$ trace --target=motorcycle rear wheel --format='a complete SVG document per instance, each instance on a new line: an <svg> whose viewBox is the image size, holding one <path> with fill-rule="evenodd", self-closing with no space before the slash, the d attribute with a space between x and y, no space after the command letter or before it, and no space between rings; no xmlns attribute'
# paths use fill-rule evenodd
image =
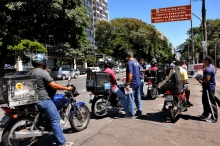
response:
<svg viewBox="0 0 220 146"><path fill-rule="evenodd" d="M90 120L90 113L89 108L85 105L81 107L79 107L80 111L79 113L78 109L77 108L73 116L72 115L72 119L69 120L70 124L73 130L74 129L76 131L81 131L87 128L88 125ZM80 112L81 112L83 116L83 118L80 113Z"/></svg>
<svg viewBox="0 0 220 146"><path fill-rule="evenodd" d="M29 131L31 126L32 126L33 120L34 119L30 118L25 117L25 118L16 119L16 120L12 122L9 126L4 129L2 136L2 142L4 146L25 146L32 145L32 144L37 142L37 137L27 138L18 139L14 139L13 135L11 134L15 131L22 131L26 132ZM37 130L36 126L35 128L34 126L33 130Z"/></svg>
<svg viewBox="0 0 220 146"><path fill-rule="evenodd" d="M181 112L178 106L176 101L174 101L173 104L173 106L169 107L169 110L171 122L175 123L179 118L181 113Z"/></svg>
<svg viewBox="0 0 220 146"><path fill-rule="evenodd" d="M102 107L107 106L111 105L111 103L106 101L108 100L103 96L99 96L101 97L98 97L93 100L91 108L92 110L93 115L97 118L100 118L105 116L109 113L109 109L104 108Z"/></svg>

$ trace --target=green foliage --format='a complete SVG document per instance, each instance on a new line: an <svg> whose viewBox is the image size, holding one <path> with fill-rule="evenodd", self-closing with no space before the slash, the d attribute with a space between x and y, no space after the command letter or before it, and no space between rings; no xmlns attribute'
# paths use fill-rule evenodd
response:
<svg viewBox="0 0 220 146"><path fill-rule="evenodd" d="M44 53L46 52L46 48L41 44L39 42L27 40L28 39L23 39L25 40L21 40L21 41L18 45L12 46L14 47L9 46L9 49L14 51L25 52L31 52L40 53Z"/></svg>
<svg viewBox="0 0 220 146"><path fill-rule="evenodd" d="M215 57L214 51L215 49L217 40L218 40L220 33L220 19L207 19L206 23L207 25L207 33L208 55L211 55L214 59ZM200 53L200 61L201 63L203 59L202 50L203 50L202 47L202 28L201 26L199 27L193 27L193 33L194 45L194 49L195 53ZM187 39L185 43L180 44L179 46L181 46L185 45L185 47L182 47L182 53L188 52L188 44L189 46L189 55L192 56L192 50L191 52L192 45L191 40L192 39ZM191 30L190 28L187 32L189 36L189 38L191 38Z"/></svg>
<svg viewBox="0 0 220 146"><path fill-rule="evenodd" d="M96 35L95 39L96 45L98 48L99 53L102 53L107 55L108 56L112 56L117 60L124 60L126 52L130 50L134 52L134 57L138 59L143 58L148 61L152 59L154 57L162 61L168 58L169 58L169 53L164 54L166 53L164 52L170 52L171 50L167 44L167 42L164 47L164 41L163 41L159 38L159 34L156 28L155 27L140 20L133 18L117 18L110 21L110 22L102 20L97 23L96 26L96 32L95 30Z"/></svg>
<svg viewBox="0 0 220 146"><path fill-rule="evenodd" d="M0 41L0 56L1 60L0 64L0 68L2 68L6 61L7 54L12 54L15 48L10 46L15 46L21 42L21 40L27 39L31 41L35 41L39 42L43 44L49 44L55 46L67 43L69 44L70 48L77 49L82 48L83 39L86 39L86 35L85 28L90 25L89 23L89 19L86 8L82 4L82 0L58 0L48 1L42 0L32 1L28 0L18 1L1 1L0 6L0 38L3 38ZM35 47L29 46L31 48L26 48L25 44L23 45L21 44L17 46L17 49L30 49L34 51L37 49ZM37 47L37 44L33 45Z"/></svg>

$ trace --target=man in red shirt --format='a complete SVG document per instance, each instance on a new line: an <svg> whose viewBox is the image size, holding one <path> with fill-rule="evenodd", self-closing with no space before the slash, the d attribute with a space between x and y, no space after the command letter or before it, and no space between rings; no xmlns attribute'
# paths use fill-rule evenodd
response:
<svg viewBox="0 0 220 146"><path fill-rule="evenodd" d="M130 115L128 108L128 104L126 98L126 97L123 92L119 89L117 85L116 76L113 70L112 69L113 66L115 62L114 59L108 58L110 59L105 59L104 64L104 68L103 72L107 72L109 74L109 78L111 86L110 90L119 97L123 106L126 115Z"/></svg>

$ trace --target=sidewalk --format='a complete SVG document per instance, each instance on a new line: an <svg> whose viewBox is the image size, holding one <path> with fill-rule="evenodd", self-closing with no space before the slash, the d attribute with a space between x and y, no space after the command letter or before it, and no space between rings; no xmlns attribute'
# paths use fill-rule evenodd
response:
<svg viewBox="0 0 220 146"><path fill-rule="evenodd" d="M219 146L220 142L219 136L220 134L220 130L219 132L220 126L219 121L215 124L206 122L199 119L198 115L202 113L203 109L201 97L202 97L202 89L201 85L198 81L193 78L189 78L189 81L191 90L190 101L195 105L189 108L188 107L188 111L182 113L181 118L175 123L170 123L168 116L169 116L169 112L161 112L162 106L165 98L158 98L154 100L142 100L142 104L143 112L141 117L134 119L126 119L121 116L123 115L118 115L115 117L109 117L112 118L111 122L107 126L102 129L95 135L91 137L87 140L81 143L75 145L82 146L89 146L93 145L100 146L154 146L160 145L167 146L180 146L185 145L189 146L202 145L207 146L205 145ZM220 83L220 78L218 74L217 79ZM144 89L146 95L146 85ZM219 82L218 84L218 90L219 88Z"/></svg>

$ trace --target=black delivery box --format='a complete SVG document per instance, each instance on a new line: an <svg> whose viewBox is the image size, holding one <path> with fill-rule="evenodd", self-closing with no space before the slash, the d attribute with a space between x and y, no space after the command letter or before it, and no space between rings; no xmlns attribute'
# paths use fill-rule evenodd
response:
<svg viewBox="0 0 220 146"><path fill-rule="evenodd" d="M35 92L36 86L37 88L36 80L35 76L25 75L12 75L10 76L1 77L0 80L0 104L7 104L11 107L29 104L37 103L38 101L38 97L36 93Z"/></svg>
<svg viewBox="0 0 220 146"><path fill-rule="evenodd" d="M110 89L110 87L109 74L105 72L90 72L92 71L88 72L87 73L86 88L88 92L90 91L96 93L104 93L109 91Z"/></svg>
<svg viewBox="0 0 220 146"><path fill-rule="evenodd" d="M165 80L168 75L169 75L171 70L174 69L175 73L161 86L160 91L161 93L165 93L166 90L170 90L174 92L175 93L181 93L182 89L183 89L183 85L181 75L180 70L181 69L177 66L174 67L158 69L157 76L157 84L159 84Z"/></svg>

